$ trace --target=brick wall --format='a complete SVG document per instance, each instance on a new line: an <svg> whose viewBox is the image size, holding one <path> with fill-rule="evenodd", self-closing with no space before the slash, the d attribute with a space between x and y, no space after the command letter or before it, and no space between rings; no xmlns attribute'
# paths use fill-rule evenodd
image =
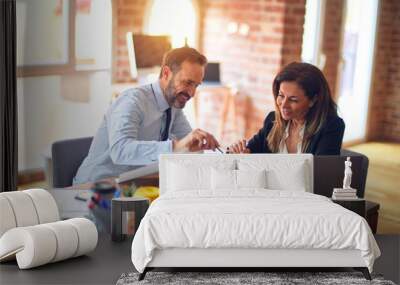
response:
<svg viewBox="0 0 400 285"><path fill-rule="evenodd" d="M113 46L112 50L113 55L112 66L112 77L114 83L120 83L133 81L130 74L128 53L126 43L126 32L142 33L144 21L144 16L147 3L147 0L112 0L113 18Z"/></svg>
<svg viewBox="0 0 400 285"><path fill-rule="evenodd" d="M332 96L337 97L336 90L338 67L338 63L340 58L341 28L343 19L344 21L344 16L342 12L344 7L344 0L330 0L326 1L325 12L325 19L323 32L322 47L322 53L326 55L326 60L323 72L326 77L332 92Z"/></svg>
<svg viewBox="0 0 400 285"><path fill-rule="evenodd" d="M390 46L391 54L391 58L388 70L389 75L388 82L389 92L390 96L387 97L384 104L385 110L385 117L383 133L383 138L387 140L400 142L400 1L392 1L394 6L392 11L393 15L391 39Z"/></svg>
<svg viewBox="0 0 400 285"><path fill-rule="evenodd" d="M400 2L395 0L382 0L380 3L380 10L378 14L377 42L376 46L375 63L373 73L369 112L367 141L372 140L400 141L400 35ZM344 0L331 0L326 2L326 14L324 25L324 35L322 45L323 52L326 56L326 63L323 71L328 81L334 96L337 96L336 91L338 68L338 64L340 57L340 37L342 21L344 20L343 10Z"/></svg>
<svg viewBox="0 0 400 285"><path fill-rule="evenodd" d="M396 0L383 0L380 4L379 18L377 32L377 39L375 63L373 74L371 99L370 100L370 110L369 119L368 140L383 140L400 142L400 47L400 2Z"/></svg>
<svg viewBox="0 0 400 285"><path fill-rule="evenodd" d="M225 93L211 95L208 91L200 100L208 101L204 106L211 106L209 111L200 115L206 117L203 127L224 135L227 144L241 136L249 137L256 132L261 125L266 113L273 109L273 104L271 86L274 76L282 66L294 60L300 60L304 15L304 1L284 0L198 0L201 15L200 48L210 60L221 62L222 81L242 91L236 98L236 116L240 117L240 131L228 123L233 122L231 109L228 115L228 122L223 133L220 129L221 109L223 105ZM400 141L400 67L400 5L400 1L392 0L383 0L380 5L376 57L373 75L367 140L383 140ZM147 0L113 0L113 82L132 82L129 71L129 63L126 45L126 32L131 31L135 33L142 32ZM326 56L324 71L333 92L336 96L337 72L340 48L340 31L343 18L342 11L345 0L331 0L326 2L326 14L322 49ZM242 24L249 25L248 35L242 35L238 32L228 33L229 23L237 23L239 30Z"/></svg>
<svg viewBox="0 0 400 285"><path fill-rule="evenodd" d="M236 114L240 118L245 117L245 128L242 132L247 138L254 134L262 125L263 120L268 112L274 109L271 86L274 77L281 67L294 60L300 61L305 7L305 1L282 0L278 1L236 0L222 0L216 1L206 0L202 2L204 16L201 24L203 28L202 50L210 61L217 61L221 63L221 70L223 82L237 88L242 96L238 98ZM241 35L240 32L228 33L229 29L235 22L240 30L241 26L248 25L249 31L247 35ZM219 112L211 112L206 116L213 119L207 121L218 122ZM223 98L214 95L213 104L222 108ZM250 97L250 102L246 102L248 108L239 108L244 105L240 102L246 96ZM226 140L229 144L236 137L228 136L231 141ZM227 126L227 130L233 130L232 126ZM210 122L208 127L212 128Z"/></svg>

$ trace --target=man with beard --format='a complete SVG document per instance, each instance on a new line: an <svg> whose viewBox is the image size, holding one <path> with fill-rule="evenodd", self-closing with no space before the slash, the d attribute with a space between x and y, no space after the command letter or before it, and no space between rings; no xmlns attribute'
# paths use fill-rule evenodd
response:
<svg viewBox="0 0 400 285"><path fill-rule="evenodd" d="M156 162L160 153L166 153L214 149L220 145L212 135L200 129L192 130L182 110L187 102L195 95L196 89L203 79L207 58L194 49L187 47L170 50L164 57L158 81L151 84L124 91L111 106L104 117L103 121L94 138L87 156L80 167L74 179L74 184L93 182L103 178L113 177L140 166Z"/></svg>

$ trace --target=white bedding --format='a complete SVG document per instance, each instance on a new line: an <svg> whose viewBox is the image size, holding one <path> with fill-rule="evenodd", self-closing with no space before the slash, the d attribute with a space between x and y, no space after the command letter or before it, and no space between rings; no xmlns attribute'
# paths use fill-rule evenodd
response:
<svg viewBox="0 0 400 285"><path fill-rule="evenodd" d="M142 221L133 240L132 249L132 261L136 269L141 273L152 258L155 249L175 248L270 248L279 249L283 248L296 249L358 249L371 273L374 261L381 254L366 220L354 213L332 202L326 197L305 192L293 191L272 191L264 189L248 189L239 191L218 191L218 198L215 192L208 195L204 192L192 191L166 193L153 202Z"/></svg>

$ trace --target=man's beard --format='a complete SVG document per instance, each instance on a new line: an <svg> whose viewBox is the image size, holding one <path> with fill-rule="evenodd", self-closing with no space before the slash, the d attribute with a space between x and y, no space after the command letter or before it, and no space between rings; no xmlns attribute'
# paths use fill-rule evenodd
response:
<svg viewBox="0 0 400 285"><path fill-rule="evenodd" d="M179 92L178 94L174 85L174 77L173 77L168 84L165 91L165 95L168 102L170 106L173 106L180 109L184 108L187 101L191 98L189 94L185 92Z"/></svg>

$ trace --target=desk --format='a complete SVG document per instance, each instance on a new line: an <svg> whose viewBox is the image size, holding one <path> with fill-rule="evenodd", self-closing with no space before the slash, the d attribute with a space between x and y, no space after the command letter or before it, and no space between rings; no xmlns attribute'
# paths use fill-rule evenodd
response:
<svg viewBox="0 0 400 285"><path fill-rule="evenodd" d="M133 182L136 186L140 187L141 186L159 186L159 177L158 172L157 174L153 174L134 179L131 181L118 184L114 181L116 177L106 178L101 181L106 181L118 188L123 188L124 186L128 186ZM88 190L92 189L92 187L93 183L86 183L82 184L79 184L64 188L67 189L84 190Z"/></svg>

